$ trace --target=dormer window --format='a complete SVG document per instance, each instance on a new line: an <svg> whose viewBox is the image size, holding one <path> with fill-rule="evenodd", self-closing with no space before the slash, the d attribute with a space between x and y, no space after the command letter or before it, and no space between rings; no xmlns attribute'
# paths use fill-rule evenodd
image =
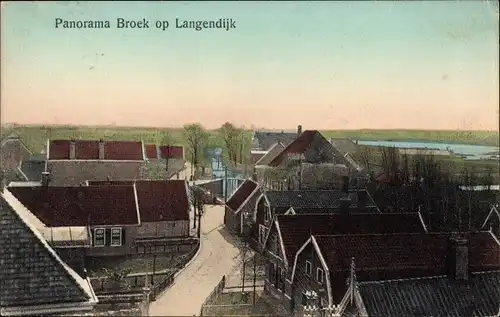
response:
<svg viewBox="0 0 500 317"><path fill-rule="evenodd" d="M322 284L324 280L324 272L321 268L317 268L316 277L316 279L318 283Z"/></svg>

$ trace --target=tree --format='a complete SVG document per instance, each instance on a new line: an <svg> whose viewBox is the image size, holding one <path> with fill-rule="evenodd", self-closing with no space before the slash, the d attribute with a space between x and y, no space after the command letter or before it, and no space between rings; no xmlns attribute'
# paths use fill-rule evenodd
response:
<svg viewBox="0 0 500 317"><path fill-rule="evenodd" d="M198 169L203 156L203 151L204 145L207 141L209 136L208 132L199 124L196 123L183 126L183 134L186 140L188 145L188 149L191 155L191 164L194 169L194 174L197 175Z"/></svg>
<svg viewBox="0 0 500 317"><path fill-rule="evenodd" d="M235 127L232 123L226 122L220 127L218 131L224 142L224 144L230 163L231 161L236 167L238 163L238 160L241 164L243 160L243 130Z"/></svg>

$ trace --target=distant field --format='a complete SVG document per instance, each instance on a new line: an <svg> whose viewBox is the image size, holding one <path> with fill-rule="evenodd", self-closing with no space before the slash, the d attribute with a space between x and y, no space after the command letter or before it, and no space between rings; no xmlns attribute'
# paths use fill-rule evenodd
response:
<svg viewBox="0 0 500 317"><path fill-rule="evenodd" d="M457 143L481 145L499 146L499 132L495 131L445 131L411 130L346 130L344 131L321 131L327 138L343 137L361 140L374 141L382 140L389 141L437 142L444 143Z"/></svg>
<svg viewBox="0 0 500 317"><path fill-rule="evenodd" d="M140 128L107 126L109 127L75 126L14 126L11 125L7 126L2 126L2 138L12 132L17 133L27 145L31 149L35 152L41 151L45 146L47 138L56 139L99 139L101 138L109 140L143 140L146 142L153 142L160 141L164 134L168 134L175 144L185 145L186 143L183 137L181 128ZM487 131L434 131L412 130L343 130L341 131L321 131L327 138L334 137L368 140L419 141L424 141L448 143L458 143L499 146L499 132ZM222 141L216 131L211 131L210 143L215 146L222 146Z"/></svg>

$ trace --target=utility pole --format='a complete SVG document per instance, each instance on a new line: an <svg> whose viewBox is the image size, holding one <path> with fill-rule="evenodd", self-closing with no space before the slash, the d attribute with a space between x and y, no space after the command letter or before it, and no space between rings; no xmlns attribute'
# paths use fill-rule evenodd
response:
<svg viewBox="0 0 500 317"><path fill-rule="evenodd" d="M201 201L200 201L197 203L198 207L198 238L202 237L201 236L201 217L202 213L203 205Z"/></svg>
<svg viewBox="0 0 500 317"><path fill-rule="evenodd" d="M228 178L228 174L227 165L225 165L225 169L224 184L224 202L227 202L228 190L228 186L227 182Z"/></svg>

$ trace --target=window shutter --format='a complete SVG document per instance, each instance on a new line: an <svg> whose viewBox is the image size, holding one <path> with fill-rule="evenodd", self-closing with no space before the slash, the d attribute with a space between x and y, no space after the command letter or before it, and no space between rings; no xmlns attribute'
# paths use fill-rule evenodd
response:
<svg viewBox="0 0 500 317"><path fill-rule="evenodd" d="M123 246L124 245L125 245L126 240L125 235L126 235L126 231L125 228L122 228L121 231L122 242L121 240Z"/></svg>
<svg viewBox="0 0 500 317"><path fill-rule="evenodd" d="M112 229L109 228L105 229L105 246L110 246L111 244L111 238L112 238L111 234L111 230Z"/></svg>

